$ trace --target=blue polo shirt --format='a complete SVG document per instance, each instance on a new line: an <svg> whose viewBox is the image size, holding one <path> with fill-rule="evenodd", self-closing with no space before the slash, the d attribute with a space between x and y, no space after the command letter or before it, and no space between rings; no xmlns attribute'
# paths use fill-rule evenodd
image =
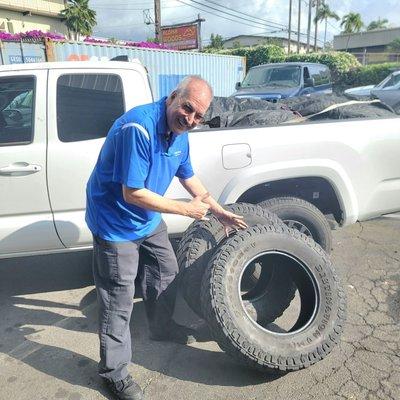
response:
<svg viewBox="0 0 400 400"><path fill-rule="evenodd" d="M190 161L188 137L187 132L177 135L173 133L169 142L166 138L167 130L165 97L157 102L133 108L115 121L108 134L100 153L95 167L89 179L86 192L87 196L86 221L91 232L95 235L110 241L124 241L140 239L147 236L157 227L161 220L161 213L142 208L128 203L123 200L122 185L132 188L146 188L160 195L164 195L174 176L187 179L194 175Z"/></svg>

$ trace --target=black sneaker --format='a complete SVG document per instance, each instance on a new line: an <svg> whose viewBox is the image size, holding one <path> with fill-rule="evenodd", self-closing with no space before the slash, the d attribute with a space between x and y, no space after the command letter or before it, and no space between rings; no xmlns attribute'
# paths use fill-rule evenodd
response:
<svg viewBox="0 0 400 400"><path fill-rule="evenodd" d="M105 382L109 389L118 399L125 400L144 400L144 395L140 387L137 383L133 381L132 377L129 375L124 379L116 382L109 380L105 379Z"/></svg>
<svg viewBox="0 0 400 400"><path fill-rule="evenodd" d="M156 341L169 341L181 344L190 344L196 342L196 331L192 329L182 325L180 325L173 321L171 321L164 329L155 331L150 331L150 339Z"/></svg>

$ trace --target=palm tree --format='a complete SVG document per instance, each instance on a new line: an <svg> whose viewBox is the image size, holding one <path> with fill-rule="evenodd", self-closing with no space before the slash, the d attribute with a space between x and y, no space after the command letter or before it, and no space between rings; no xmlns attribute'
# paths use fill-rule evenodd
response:
<svg viewBox="0 0 400 400"><path fill-rule="evenodd" d="M352 33L359 32L364 25L361 19L361 14L357 13L350 12L349 14L345 15L342 17L342 21L340 25L341 27L345 27L343 33Z"/></svg>
<svg viewBox="0 0 400 400"><path fill-rule="evenodd" d="M340 26L345 28L343 33L347 33L349 34L357 32L359 32L364 25L361 19L361 15L358 13L349 12L348 14L343 16L342 19ZM348 35L346 47L346 51L347 51L351 35Z"/></svg>
<svg viewBox="0 0 400 400"><path fill-rule="evenodd" d="M89 0L68 0L66 4L66 8L60 12L64 18L66 25L69 30L74 33L74 39L78 41L79 35L91 36L93 28L96 24L96 12L88 7Z"/></svg>
<svg viewBox="0 0 400 400"><path fill-rule="evenodd" d="M324 3L320 5L320 6L317 10L316 15L314 19L314 23L316 24L320 21L326 20L325 21L324 44L324 50L326 46L327 25L328 19L334 19L337 21L340 19L338 15L333 11L330 9L329 5L328 5Z"/></svg>
<svg viewBox="0 0 400 400"><path fill-rule="evenodd" d="M367 31L375 30L379 29L383 29L387 28L388 19L381 19L379 16L378 20L374 21L371 21L367 28Z"/></svg>

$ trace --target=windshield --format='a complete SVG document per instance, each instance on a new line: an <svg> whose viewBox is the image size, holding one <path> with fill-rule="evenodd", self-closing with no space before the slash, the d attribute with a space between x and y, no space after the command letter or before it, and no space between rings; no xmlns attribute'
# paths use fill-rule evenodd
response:
<svg viewBox="0 0 400 400"><path fill-rule="evenodd" d="M393 73L387 77L381 82L377 85L376 84L376 88L380 88L381 89L395 87L399 85L400 81L400 73Z"/></svg>
<svg viewBox="0 0 400 400"><path fill-rule="evenodd" d="M297 66L289 66L281 67L272 67L258 68L250 69L243 82L241 87L258 87L265 86L288 87L296 87L300 85L301 71L301 67Z"/></svg>

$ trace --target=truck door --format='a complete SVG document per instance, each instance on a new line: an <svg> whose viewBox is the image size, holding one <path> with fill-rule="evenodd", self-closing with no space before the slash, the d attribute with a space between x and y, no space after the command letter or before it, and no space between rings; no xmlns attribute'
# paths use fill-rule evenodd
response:
<svg viewBox="0 0 400 400"><path fill-rule="evenodd" d="M110 68L99 69L91 69L87 68L56 69L49 71L49 86L48 93L49 103L48 182L50 199L57 231L64 245L69 248L90 246L92 242L92 236L85 222L86 192L86 184L96 162L105 137L115 120L124 113L125 109L151 101L151 93L145 76L134 70L114 70Z"/></svg>
<svg viewBox="0 0 400 400"><path fill-rule="evenodd" d="M0 73L0 257L32 253L36 251L58 249L63 247L57 236L54 226L48 196L46 181L46 100L47 70L25 71Z"/></svg>

